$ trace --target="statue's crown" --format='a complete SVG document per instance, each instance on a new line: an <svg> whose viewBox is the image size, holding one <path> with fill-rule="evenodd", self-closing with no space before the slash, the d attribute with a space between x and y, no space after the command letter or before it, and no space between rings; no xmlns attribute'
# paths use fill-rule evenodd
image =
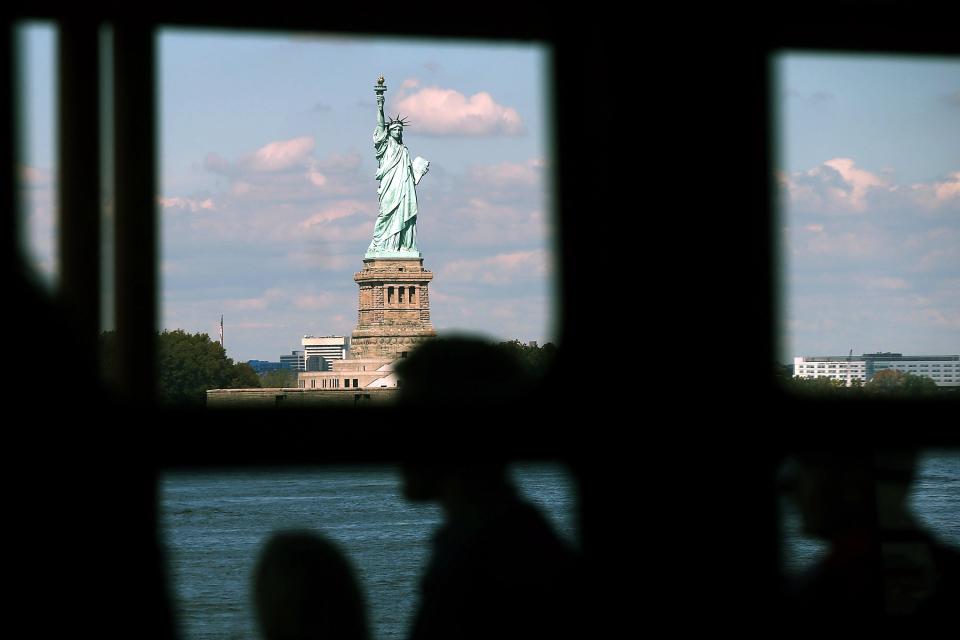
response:
<svg viewBox="0 0 960 640"><path fill-rule="evenodd" d="M399 124L405 128L410 125L410 121L403 117L398 113L396 119L392 118L388 120L386 124L388 128L394 124Z"/></svg>

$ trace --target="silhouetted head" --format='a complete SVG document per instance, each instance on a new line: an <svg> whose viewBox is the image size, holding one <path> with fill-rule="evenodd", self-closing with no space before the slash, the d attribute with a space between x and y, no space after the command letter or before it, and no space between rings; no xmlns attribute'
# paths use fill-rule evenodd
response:
<svg viewBox="0 0 960 640"><path fill-rule="evenodd" d="M799 454L795 458L796 466L791 488L802 518L803 531L806 535L831 540L852 532L870 531L879 526L882 518L904 518L907 511L907 499L916 468L916 458L913 452L894 454L820 452Z"/></svg>
<svg viewBox="0 0 960 640"><path fill-rule="evenodd" d="M483 340L467 337L433 338L419 346L409 356L396 363L395 370L402 382L398 399L401 403L422 405L432 408L478 409L526 397L533 388L532 377L517 357L507 349Z"/></svg>
<svg viewBox="0 0 960 640"><path fill-rule="evenodd" d="M363 598L353 571L345 555L333 544L317 534L307 531L290 531L274 534L263 548L254 573L254 596L256 611L263 636L266 640L293 640L348 639L365 640L369 638Z"/></svg>

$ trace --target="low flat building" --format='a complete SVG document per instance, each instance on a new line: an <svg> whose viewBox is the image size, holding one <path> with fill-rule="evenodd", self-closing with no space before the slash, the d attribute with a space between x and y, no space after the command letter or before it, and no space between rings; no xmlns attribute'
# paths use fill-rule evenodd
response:
<svg viewBox="0 0 960 640"><path fill-rule="evenodd" d="M794 376L804 378L817 378L824 377L843 381L849 387L855 379L865 383L871 380L877 372L890 369L931 378L939 387L960 387L960 355L923 355L905 356L899 353L883 352L864 354L857 356L799 356L794 358Z"/></svg>
<svg viewBox="0 0 960 640"><path fill-rule="evenodd" d="M396 389L399 385L392 369L393 360L381 358L362 358L364 359L336 360L330 362L331 371L306 371L298 373L298 388L308 390L312 389L323 390L346 390L391 388Z"/></svg>
<svg viewBox="0 0 960 640"><path fill-rule="evenodd" d="M250 360L246 362L256 373L261 374L281 369L281 363L277 362L257 360Z"/></svg>

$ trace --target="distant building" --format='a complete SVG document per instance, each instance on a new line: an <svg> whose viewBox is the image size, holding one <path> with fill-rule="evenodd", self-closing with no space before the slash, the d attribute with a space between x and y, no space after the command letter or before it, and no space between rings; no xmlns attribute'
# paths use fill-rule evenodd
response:
<svg viewBox="0 0 960 640"><path fill-rule="evenodd" d="M282 367L280 362L276 362L257 360L250 360L246 363L258 374L263 374L272 371L278 370Z"/></svg>
<svg viewBox="0 0 960 640"><path fill-rule="evenodd" d="M331 362L337 360L346 360L348 351L348 344L347 339L343 336L304 336L302 340L303 351L308 360L306 370L311 371L328 371ZM320 369L315 369L311 368L309 359L316 356L321 357L324 368ZM312 362L319 362L315 360Z"/></svg>
<svg viewBox="0 0 960 640"><path fill-rule="evenodd" d="M938 386L949 387L960 387L960 355L928 355L906 356L899 353L884 352L865 354L858 356L800 356L794 358L794 376L805 378L827 377L836 380L842 380L849 387L854 379L867 383L879 371L890 369L931 378Z"/></svg>
<svg viewBox="0 0 960 640"><path fill-rule="evenodd" d="M328 371L330 368L329 362L323 356L315 355L306 356L305 371L310 372Z"/></svg>
<svg viewBox="0 0 960 640"><path fill-rule="evenodd" d="M291 351L291 355L281 356L280 359L281 368L296 371L306 371L306 365L304 351Z"/></svg>
<svg viewBox="0 0 960 640"><path fill-rule="evenodd" d="M302 389L335 390L378 389L395 389L400 386L393 371L393 361L383 358L367 358L363 359L337 360L330 362L331 369L327 371L310 371L298 373L298 386Z"/></svg>
<svg viewBox="0 0 960 640"><path fill-rule="evenodd" d="M300 371L297 375L297 388L216 389L207 391L207 405L211 407L288 407L292 408L320 406L337 407L354 407L384 405L394 402L401 385L393 371L394 362L383 357L330 361L331 371Z"/></svg>

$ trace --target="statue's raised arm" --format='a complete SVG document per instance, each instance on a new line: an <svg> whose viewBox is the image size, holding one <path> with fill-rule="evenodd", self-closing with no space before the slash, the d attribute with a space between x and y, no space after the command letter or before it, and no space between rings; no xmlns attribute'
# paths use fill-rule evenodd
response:
<svg viewBox="0 0 960 640"><path fill-rule="evenodd" d="M377 101L377 126L372 136L378 165L376 176L378 182L379 210L372 240L365 257L376 258L421 257L416 241L416 225L418 210L416 185L428 169L429 162L419 157L413 162L403 141L403 130L410 123L398 114L396 118L386 119L384 113L384 94L387 89L382 74L374 88Z"/></svg>
<svg viewBox="0 0 960 640"><path fill-rule="evenodd" d="M385 100L384 95L386 88L383 75L381 75L378 79L375 89L377 104L377 118L378 128L385 128L384 103Z"/></svg>

